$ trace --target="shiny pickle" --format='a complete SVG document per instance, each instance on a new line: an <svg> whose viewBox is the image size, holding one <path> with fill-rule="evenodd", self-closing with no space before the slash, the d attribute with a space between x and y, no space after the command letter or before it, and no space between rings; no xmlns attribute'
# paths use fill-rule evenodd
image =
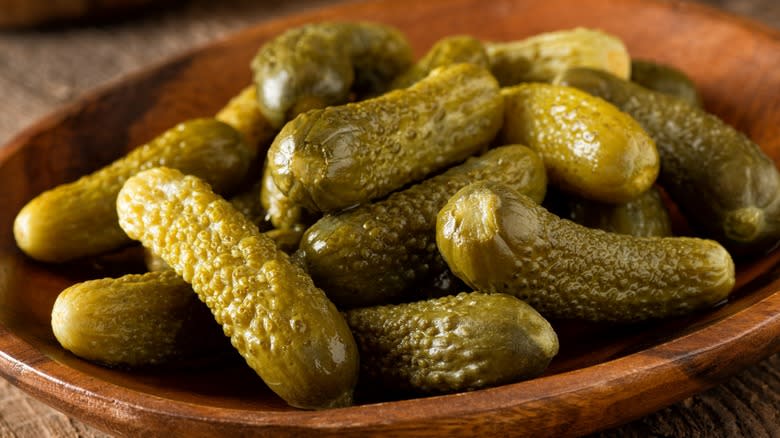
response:
<svg viewBox="0 0 780 438"><path fill-rule="evenodd" d="M516 298L502 294L485 294L473 292L412 303L356 309L346 312L347 321L356 337L361 357L361 383L426 394L446 393L484 388L535 377L543 372L558 351L558 338L549 323L530 306Z"/></svg>
<svg viewBox="0 0 780 438"><path fill-rule="evenodd" d="M643 60L633 60L631 70L631 81L646 88L683 99L690 104L697 107L702 107L702 99L693 81L684 73L669 65Z"/></svg>
<svg viewBox="0 0 780 438"><path fill-rule="evenodd" d="M514 85L524 82L550 82L560 73L571 67L581 66L602 69L624 78L629 79L631 68L631 59L623 42L616 36L594 29L575 28L566 30L538 34L522 40L506 42L486 42L485 46L489 59L491 71L503 87Z"/></svg>
<svg viewBox="0 0 780 438"><path fill-rule="evenodd" d="M23 207L14 221L14 236L19 247L32 258L48 262L63 262L116 249L130 242L118 224L115 204L117 194L126 180L139 171L153 167L164 165L204 178L220 193L228 193L235 190L244 180L257 149L249 147L237 131L225 123L212 119L195 119L177 125L148 143L133 150L124 157L76 181L58 186L39 195Z"/></svg>
<svg viewBox="0 0 780 438"><path fill-rule="evenodd" d="M530 83L503 89L502 93L505 99L505 120L500 136L503 142L525 144L538 152L545 163L550 181L561 189L586 198L604 202L617 203L630 201L651 187L659 173L659 157L654 142L636 121L609 103L574 88L540 83Z"/></svg>
<svg viewBox="0 0 780 438"><path fill-rule="evenodd" d="M444 273L447 269L435 246L435 226L437 213L456 191L474 181L485 180L506 183L539 202L545 197L546 179L543 163L536 153L524 146L512 145L497 148L407 189L390 195L387 199L358 207L336 215L325 216L306 231L299 248L308 271L319 287L323 288L331 299L341 307L355 307L413 300L420 298L409 294L418 291L425 283Z"/></svg>
<svg viewBox="0 0 780 438"><path fill-rule="evenodd" d="M210 309L235 348L273 391L292 406L313 409L350 405L358 371L358 358L355 342L343 317L300 267L292 263L270 238L261 235L254 224L211 190L202 180L168 168L156 168L139 173L127 181L118 196L117 207L120 224L128 235L161 256L195 291Z"/></svg>
<svg viewBox="0 0 780 438"><path fill-rule="evenodd" d="M751 140L713 115L680 100L594 70L576 69L565 72L558 80L608 100L636 119L655 140L661 156L661 172L658 181L694 227L720 242L736 255L755 255L775 246L780 238L780 176L772 160Z"/></svg>
<svg viewBox="0 0 780 438"><path fill-rule="evenodd" d="M325 22L305 25L285 32L262 46L251 63L260 109L272 126L279 128L288 120L308 109L319 108L346 103L352 91L369 95L381 93L397 75L409 68L412 63L412 50L404 35L398 30L388 26L364 22Z"/></svg>
<svg viewBox="0 0 780 438"><path fill-rule="evenodd" d="M502 124L503 102L496 81L486 69L472 64L458 64L436 69L424 79L408 88L393 91L376 98L342 106L310 111L289 122L275 139L268 153L268 160L273 179L280 190L294 202L314 211L332 212L382 197L403 186L460 161L484 149L494 138Z"/></svg>
<svg viewBox="0 0 780 438"><path fill-rule="evenodd" d="M406 71L394 79L391 85L390 89L404 88L412 85L425 77L436 68L458 63L470 63L489 68L489 63L485 49L481 41L470 36L452 36L444 38L435 43L423 58Z"/></svg>
<svg viewBox="0 0 780 438"><path fill-rule="evenodd" d="M663 237L672 236L672 228L670 216L658 189L653 187L633 200L625 203L617 204L610 204L589 200L560 192L548 195L545 202L552 197L558 198L550 201L550 210L559 216L590 228L595 228L614 233L625 234L641 237Z"/></svg>
<svg viewBox="0 0 780 438"><path fill-rule="evenodd" d="M497 292L511 294L525 301L546 317L555 318L626 322L679 315L713 306L727 298L735 283L734 264L728 252L716 241L682 237L636 237L590 229L553 215L529 198L505 186L495 184L475 183L459 191L439 213L437 221L437 245L451 269L470 286L483 292Z"/></svg>
<svg viewBox="0 0 780 438"><path fill-rule="evenodd" d="M285 230L300 230L301 232L319 218L321 214L313 212L294 202L283 193L279 189L274 181L268 161L266 161L262 177L262 186L260 194L260 198L261 206L266 210L266 218L276 229Z"/></svg>
<svg viewBox="0 0 780 438"><path fill-rule="evenodd" d="M188 284L172 271L164 271L135 275L128 275L115 279L109 278L78 283L64 290L55 301L52 311L51 324L54 335L63 347L81 358L111 366L130 367L143 367L182 363L225 353L230 350L229 342L207 308L198 299Z"/></svg>

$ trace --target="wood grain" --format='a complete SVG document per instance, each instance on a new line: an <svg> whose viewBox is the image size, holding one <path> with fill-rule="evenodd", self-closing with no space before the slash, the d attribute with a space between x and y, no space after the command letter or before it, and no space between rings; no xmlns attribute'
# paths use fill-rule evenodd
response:
<svg viewBox="0 0 780 438"><path fill-rule="evenodd" d="M5 206L16 206L31 194L43 189L63 178L72 178L88 169L110 160L117 151L124 150L160 131L179 119L212 112L248 79L248 72L221 68L226 62L252 55L258 40L273 34L277 29L269 29L265 32L255 33L242 45L229 48L235 52L228 56L221 46L208 52L209 61L195 61L182 59L153 74L144 74L134 77L135 84L110 97L90 99L90 103L77 111L72 110L39 125L37 130L27 132L16 144L58 144L57 148L30 149L28 158L14 163L29 174L47 176L30 181L21 177L24 173L14 175L5 180L19 192L11 195L1 194ZM718 436L732 436L741 432L746 436L777 436L777 421L771 414L777 411L777 378L778 362L776 357L751 368L726 384L700 396L688 400L616 431L608 432L616 435L635 433L638 437L647 433L665 436ZM64 378L79 377L80 373L90 373L99 376L86 393L68 394L74 398L59 401L73 403L94 401L94 393L100 391L116 391L115 385L141 391L149 391L162 397L169 397L171 391L190 389L195 382L186 380L178 385L160 387L161 379L147 376L140 383L133 378L118 376L114 373L84 364L57 351L56 346L48 345L50 335L41 331L30 333L28 340L32 343L10 353L32 358L34 364L48 371L59 361L73 367L75 373L59 376ZM633 343L659 342L642 338L644 328L639 327L617 336L622 342L609 339L594 348L585 344L590 356L585 356L576 348L571 348L565 357L555 365L552 375L616 357L622 358L629 357L638 347ZM708 73L709 65L700 65L691 70L704 86L708 104L732 122L762 139L767 139L777 131L765 130L752 118L745 118L742 112L735 113L730 109L744 107L739 96L720 96L716 81L703 78ZM760 357L748 353L745 357L742 351L724 352L720 363L712 364L689 361L677 373L675 378L687 378L693 374L706 380L695 383L697 389L714 384L733 371L734 365L751 363ZM53 412L49 416L58 419L54 423L42 422L32 430L25 429L25 421L8 423L5 411L1 409L0 436L17 434L15 424L21 423L19 436L44 436L59 428L59 422L70 425L73 436L90 436L81 425ZM597 415L591 419L583 418L589 411L584 408L577 409L573 406L559 406L552 413L546 411L545 415L555 414L585 423L578 426L547 428L547 432L565 434L580 433L611 425L597 422ZM35 280L29 287L56 288L67 282L91 276L110 268L103 267L81 266L76 274L60 270ZM635 380L623 381L616 380L604 388L603 398L583 400L587 408L608 412L623 400L633 401L631 393L608 399L607 395L623 384L636 384ZM203 385L198 388L199 394L182 396L188 403L199 403L209 396L218 395L222 406L236 408L246 401L246 394L240 393L232 399L221 394L217 385ZM731 307L728 312L716 313L702 320L672 322L655 336L672 337L681 331L693 331L699 325L729 317L739 307ZM684 394L693 390L689 387L670 384L660 389L647 388L641 400L644 405L636 415L653 411L662 406L652 402L653 395L663 398L666 393ZM53 296L49 294L34 301L30 313L3 316L5 322L21 323L30 318L45 322L47 309ZM451 28L408 28L418 45L418 53L440 33L450 33ZM98 414L70 411L114 432L132 433L145 431L148 424L130 424L120 429L103 424ZM471 432L518 432L513 424L495 419L488 423L474 422ZM659 52L663 47L642 49L640 40L633 40L632 50L648 50L661 58L665 56L683 56L694 49L686 46L691 40L681 39L672 54ZM766 59L760 59L759 53L740 54L745 58L736 61L755 61L739 67L722 60L720 68L750 69L771 67ZM86 125L97 118L105 121L100 132L71 129L61 130L53 129L62 123L62 116L72 127ZM408 408L431 414L444 414L443 409L436 404L412 403ZM68 152L62 143L88 148L90 160L82 160ZM430 430L438 434L447 429L464 431L463 426L442 420L429 422L432 426L438 424L440 428ZM756 348L778 349L774 338L752 338ZM632 363L636 367L652 367L670 356L644 357L641 363ZM710 38L721 38L735 44L734 35L744 35L738 22L737 29L730 33L710 35ZM182 428L193 424L185 420L180 425L168 424L159 417L157 426L162 424L167 430L184 432ZM380 410L374 414L386 415L388 420L398 420L402 414L389 408ZM508 27L486 30L500 36L511 36L517 31ZM608 328L592 327L588 334L608 337L612 331ZM503 388L488 391L493 399L510 398ZM40 273L49 271L44 267L22 261L24 268ZM278 403L259 402L256 406L267 409L284 410ZM202 77L226 75L214 84L203 85ZM7 274L3 281L19 285L23 280ZM548 425L545 418L530 418L531 425ZM651 16L659 26L647 25L648 29L658 29L663 22L661 18ZM2 296L4 309L14 306L7 296ZM427 16L434 17L447 11L427 10ZM744 300L734 304L749 306L756 303L752 300ZM575 374L567 383L575 384L583 375ZM33 388L26 389L43 397L41 387ZM11 227L4 217L2 226L3 234ZM360 432L383 430L357 427L353 431ZM138 48L138 57L134 62L142 62L143 48ZM34 417L42 407L26 409ZM765 297L760 291L751 298L758 300ZM412 430L413 425L402 425L400 430ZM164 409L169 403L158 402L157 408ZM55 361L38 356L40 350ZM47 160L37 159L45 153L52 157ZM14 162L13 152L3 152L12 158L7 162ZM513 411L503 413L511 417L520 414ZM672 355L681 353L673 349L664 354ZM204 426L202 433L216 431ZM302 428L307 426L306 421L296 422ZM522 33L533 33L534 28L527 28ZM19 379L15 383L25 388L25 383ZM777 139L768 141L770 145L777 145ZM754 97L749 86L746 95ZM763 111L749 105L750 111ZM119 409L115 400L109 406ZM31 89L35 90L35 81L31 79ZM756 400L758 394L769 399ZM759 271L768 267L763 265L755 268ZM314 416L314 421L323 420L320 416ZM686 31L694 35L695 27ZM772 292L764 287L764 293ZM201 34L198 38L209 39ZM58 400L48 399L53 404ZM617 374L619 368L611 371ZM43 389L48 389L43 381ZM612 377L607 373L606 380Z"/></svg>

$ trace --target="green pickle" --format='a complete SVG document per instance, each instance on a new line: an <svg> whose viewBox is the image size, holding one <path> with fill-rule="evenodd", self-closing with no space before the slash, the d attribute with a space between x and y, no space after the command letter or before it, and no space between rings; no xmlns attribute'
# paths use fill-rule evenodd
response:
<svg viewBox="0 0 780 438"><path fill-rule="evenodd" d="M539 203L544 197L547 181L541 159L531 149L518 145L497 148L407 189L390 195L387 199L358 207L336 215L325 216L306 231L299 248L308 271L315 281L338 306L351 307L383 304L420 298L409 294L420 289L421 285L444 272L446 267L435 246L435 222L438 211L457 190L474 181L483 180L504 182L527 194Z"/></svg>
<svg viewBox="0 0 780 438"><path fill-rule="evenodd" d="M651 90L677 97L684 100L690 104L697 107L702 107L702 99L693 81L686 75L682 72L671 66L659 63L643 60L633 60L632 63L630 80L635 83Z"/></svg>
<svg viewBox="0 0 780 438"><path fill-rule="evenodd" d="M672 236L672 227L669 213L657 188L652 188L627 203L611 204L589 200L561 192L548 193L544 206L557 215L561 217L587 227L600 229L605 231L642 237L649 237L654 236L661 237Z"/></svg>
<svg viewBox="0 0 780 438"><path fill-rule="evenodd" d="M412 85L425 77L436 68L459 63L469 63L488 68L489 64L486 52L482 42L475 38L463 35L465 36L452 36L441 39L430 49L426 55L406 71L394 79L391 85L391 89L405 88Z"/></svg>
<svg viewBox="0 0 780 438"><path fill-rule="evenodd" d="M262 186L260 194L261 205L266 211L266 218L275 228L283 230L303 230L313 223L320 215L294 202L283 193L277 186L273 179L268 163L266 163L262 177Z"/></svg>
<svg viewBox="0 0 780 438"><path fill-rule="evenodd" d="M501 125L503 112L503 103L497 83L486 69L471 64L458 64L437 69L424 79L410 87L357 103L306 112L287 124L275 139L268 153L268 164L276 185L291 201L314 211L333 212L381 197L403 186L460 161L482 150L493 140Z"/></svg>
<svg viewBox="0 0 780 438"><path fill-rule="evenodd" d="M528 145L542 156L551 182L561 189L586 198L604 202L616 203L630 201L651 187L657 177L659 169L658 153L653 141L636 121L605 101L573 88L539 83L530 83L503 89L502 93L505 99L505 119L500 137L504 143L518 143Z"/></svg>
<svg viewBox="0 0 780 438"><path fill-rule="evenodd" d="M172 271L163 271L136 275L128 275L115 279L110 278L88 281L71 286L59 295L53 306L51 322L53 333L62 346L76 355L88 360L111 366L132 367L142 367L181 363L215 355L222 355L230 349L229 342L209 311L198 299L188 284Z"/></svg>
<svg viewBox="0 0 780 438"><path fill-rule="evenodd" d="M378 24L359 22L326 22L306 25L286 31L261 47L251 64L260 108L273 127L279 128L288 120L308 109L319 108L346 103L353 91L363 94L377 94L383 91L398 74L408 69L412 62L412 50L403 34L395 28Z"/></svg>
<svg viewBox="0 0 780 438"><path fill-rule="evenodd" d="M659 182L694 228L723 244L735 255L757 254L775 246L780 238L780 177L773 161L751 140L716 117L677 98L659 93L595 70L573 69L562 75L557 81L580 88L608 100L636 119L656 141L661 159Z"/></svg>
<svg viewBox="0 0 780 438"><path fill-rule="evenodd" d="M557 217L527 197L503 185L475 183L459 191L440 212L437 219L437 245L447 263L455 274L476 290L511 294L527 302L547 318L580 319L596 321L630 322L679 315L714 306L727 298L735 283L734 264L728 252L716 241L683 237L636 237L591 229Z"/></svg>
<svg viewBox="0 0 780 438"><path fill-rule="evenodd" d="M75 181L44 192L26 204L18 214L14 223L14 235L19 248L32 258L48 262L63 262L116 249L131 242L118 225L115 205L117 194L126 180L141 170L164 165L204 178L220 193L228 193L235 190L244 180L257 151L248 146L240 133L225 123L212 119L195 119L180 124L107 166Z"/></svg>
<svg viewBox="0 0 780 438"><path fill-rule="evenodd" d="M350 405L358 371L358 357L355 342L343 317L320 289L315 287L310 277L284 253L247 218L212 191L208 184L199 179L168 168L156 168L139 173L126 182L117 199L119 222L128 235L161 256L196 292L207 305L236 349L273 391L292 406L313 409Z"/></svg>
<svg viewBox="0 0 780 438"><path fill-rule="evenodd" d="M270 143L277 131L273 128L265 117L261 112L257 100L257 96L256 87L252 85L245 88L237 95L233 98L215 115L215 119L219 120L231 126L244 135L247 145L252 148L257 148Z"/></svg>
<svg viewBox="0 0 780 438"><path fill-rule="evenodd" d="M361 383L383 387L393 390L403 390L426 394L445 393L483 388L535 377L543 372L558 351L558 339L550 324L530 306L515 298L504 294L485 294L473 292L412 303L355 309L346 312L347 321L356 337L361 358Z"/></svg>
<svg viewBox="0 0 780 438"><path fill-rule="evenodd" d="M486 42L485 46L489 59L491 71L503 87L515 85L524 82L550 82L559 74L569 68L578 66L602 69L624 78L630 78L631 60L624 43L617 37L595 29L575 28L534 35L522 40L505 42Z"/></svg>

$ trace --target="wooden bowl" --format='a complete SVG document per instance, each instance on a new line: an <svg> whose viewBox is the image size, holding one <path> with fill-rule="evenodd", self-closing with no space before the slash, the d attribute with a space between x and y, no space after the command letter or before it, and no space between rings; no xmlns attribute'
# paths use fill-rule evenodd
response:
<svg viewBox="0 0 780 438"><path fill-rule="evenodd" d="M560 324L561 351L544 377L481 391L436 397L386 401L386 394L364 393L355 407L312 412L288 408L243 364L199 369L132 372L102 368L78 359L59 347L50 330L50 309L59 291L77 281L122 273L130 269L122 255L60 266L41 264L22 256L11 235L14 216L24 203L43 190L96 169L181 120L212 114L251 80L248 63L261 43L292 26L324 19L367 19L395 25L407 33L419 55L442 36L465 33L493 40L517 39L540 32L579 26L599 27L622 37L634 56L672 63L686 72L700 85L707 107L756 140L776 162L780 157L780 33L698 5L655 0L549 0L542 2L530 0L382 0L370 3L344 5L266 23L108 86L31 127L0 152L0 371L10 382L61 410L105 430L133 436L160 433L189 436L293 435L315 433L342 437L378 434L434 436L506 434L578 435L614 426L651 412L711 386L745 366L780 350L780 250L738 264L738 289L726 305L687 317L625 326Z"/></svg>

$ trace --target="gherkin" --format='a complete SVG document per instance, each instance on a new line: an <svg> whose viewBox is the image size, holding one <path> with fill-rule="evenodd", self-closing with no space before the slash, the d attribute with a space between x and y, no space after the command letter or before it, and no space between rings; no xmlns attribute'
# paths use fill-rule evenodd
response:
<svg viewBox="0 0 780 438"><path fill-rule="evenodd" d="M301 242L300 251L308 271L315 281L339 306L350 307L383 304L420 298L414 294L425 282L442 273L446 268L435 246L435 222L438 211L456 191L474 181L484 180L506 182L539 202L543 199L547 182L542 161L531 149L518 145L511 145L497 148L407 189L393 194L386 199L338 214L325 216L307 230Z"/></svg>
<svg viewBox="0 0 780 438"><path fill-rule="evenodd" d="M460 190L438 214L436 243L443 257L455 274L476 290L511 294L525 301L546 317L553 318L627 322L674 316L713 306L727 298L735 283L735 268L729 253L716 241L683 237L637 237L590 229L555 216L526 196L500 184L474 183Z"/></svg>
<svg viewBox="0 0 780 438"><path fill-rule="evenodd" d="M436 68L458 63L470 63L488 68L489 64L485 49L481 41L470 36L462 35L443 38L435 43L423 57L411 67L394 79L391 85L392 89L407 87L417 82L425 77Z"/></svg>
<svg viewBox="0 0 780 438"><path fill-rule="evenodd" d="M706 235L720 242L736 255L755 255L776 245L780 238L780 176L773 161L750 139L715 116L674 97L659 93L599 71L586 69L574 69L568 71L557 80L561 83L571 85L609 101L636 119L655 140L660 154L661 164L659 182L692 225Z"/></svg>
<svg viewBox="0 0 780 438"><path fill-rule="evenodd" d="M484 68L471 64L457 64L437 69L413 86L387 93L379 97L352 104L311 111L300 115L286 125L276 137L268 153L268 167L277 186L292 201L313 211L332 212L380 198L405 185L422 179L432 173L459 162L487 147L501 127L503 103L496 80Z"/></svg>
<svg viewBox="0 0 780 438"><path fill-rule="evenodd" d="M361 380L363 384L429 394L471 390L503 384L534 377L542 373L558 350L558 339L550 324L530 306L515 298L504 294L485 294L474 292L410 303L354 309L346 312L347 321L356 337L361 357Z"/></svg>
<svg viewBox="0 0 780 438"><path fill-rule="evenodd" d="M252 61L252 67L260 109L273 127L280 128L285 122L305 110L346 103L352 91L362 94L378 94L388 87L391 80L412 64L412 52L409 43L401 32L389 26L365 22L326 22L305 25L288 30L262 46Z"/></svg>
<svg viewBox="0 0 780 438"><path fill-rule="evenodd" d="M342 316L321 290L317 289L309 276L283 253L269 237L263 236L252 222L217 195L200 179L166 168L157 168L142 172L127 181L118 196L117 207L120 224L127 234L161 256L195 291L210 309L238 351L271 389L291 405L304 408L326 408L350 404L358 370L358 358L354 340Z"/></svg>
<svg viewBox="0 0 780 438"><path fill-rule="evenodd" d="M212 119L194 119L175 126L148 143L135 149L122 158L76 181L58 186L39 195L24 206L15 219L14 234L18 245L29 257L48 262L63 262L112 250L127 244L130 240L118 225L115 205L117 194L126 180L139 171L162 165L168 166L205 179L220 193L231 193L243 182L257 151L256 147L248 146L240 133L225 123Z"/></svg>
<svg viewBox="0 0 780 438"><path fill-rule="evenodd" d="M651 90L674 96L683 100L696 107L702 107L702 99L698 91L694 82L684 73L669 65L659 63L645 60L632 60L631 67L631 81Z"/></svg>

